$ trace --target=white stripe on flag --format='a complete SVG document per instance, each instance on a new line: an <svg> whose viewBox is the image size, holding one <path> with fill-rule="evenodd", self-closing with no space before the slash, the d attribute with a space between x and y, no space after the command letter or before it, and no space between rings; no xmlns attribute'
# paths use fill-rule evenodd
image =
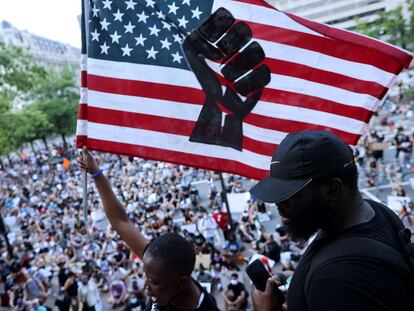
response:
<svg viewBox="0 0 414 311"><path fill-rule="evenodd" d="M86 120L82 120L78 119L77 122L76 132L76 136L87 136L88 132L88 121Z"/></svg>
<svg viewBox="0 0 414 311"><path fill-rule="evenodd" d="M315 110L299 107L260 101L258 103L252 111L252 113L268 117L271 116L281 119L289 120L320 125L350 133L356 134L360 134L366 126L364 122L350 118Z"/></svg>
<svg viewBox="0 0 414 311"><path fill-rule="evenodd" d="M123 62L107 61L89 58L88 63L88 74L121 79L143 81L162 84L166 84L178 86L191 87L201 90L201 87L192 71L169 67L150 65L138 64Z"/></svg>
<svg viewBox="0 0 414 311"><path fill-rule="evenodd" d="M267 170L272 157L262 155L245 150L241 152L234 149L225 147L200 143L190 142L188 136L184 136L132 128L101 124L88 122L88 138L93 139L123 143L136 145L138 141L140 146L149 147L186 153L191 154L238 161L255 168Z"/></svg>
<svg viewBox="0 0 414 311"><path fill-rule="evenodd" d="M260 16L260 23L263 24L282 28L310 34L318 36L324 36L296 22L286 15L274 9L266 8L267 7L253 6L248 3L244 3L235 1L221 0L215 0L212 8L212 12L215 12L218 8L223 7L227 9L232 12L237 12L237 18L241 19L246 21L257 22L257 17ZM254 10L251 8L254 7Z"/></svg>
<svg viewBox="0 0 414 311"><path fill-rule="evenodd" d="M325 84L289 76L276 74L271 74L271 78L270 82L265 88L270 89L280 90L300 94L316 97L342 104L350 106L361 107L373 111L376 109L379 100L371 95L358 93L350 91L340 88ZM207 61L210 68L220 75L223 76L220 71L220 65L211 61Z"/></svg>
<svg viewBox="0 0 414 311"><path fill-rule="evenodd" d="M171 118L195 122L196 121L201 110L202 106L169 101L146 98L142 98L131 96L110 94L93 91L89 91L89 95L90 101L87 106L93 107L127 112L145 114L160 117ZM282 139L287 135L287 133L278 131L261 128L256 126L244 123L243 126L243 135L255 140L273 144L279 144Z"/></svg>
<svg viewBox="0 0 414 311"><path fill-rule="evenodd" d="M262 47L267 57L291 62L308 66L317 69L332 72L360 80L376 82L383 86L388 87L390 83L390 80L394 79L395 75L378 68L371 65L346 60L306 49L296 47L278 43L262 40L256 40Z"/></svg>
<svg viewBox="0 0 414 311"><path fill-rule="evenodd" d="M157 99L146 98L131 96L106 93L89 90L88 99L88 105L100 108L111 109L152 115L156 116L167 117L185 120L195 121L198 117L201 107L200 105L185 104L177 102L166 101ZM259 101L252 113L268 117L274 116L280 119L284 119L320 125L341 130L347 132L355 134L360 134L366 123L354 119L341 116L316 110L267 102Z"/></svg>

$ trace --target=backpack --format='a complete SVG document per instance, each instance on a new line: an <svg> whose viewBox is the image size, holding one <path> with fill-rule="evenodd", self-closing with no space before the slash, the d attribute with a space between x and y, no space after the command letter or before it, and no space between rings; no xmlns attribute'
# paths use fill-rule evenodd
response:
<svg viewBox="0 0 414 311"><path fill-rule="evenodd" d="M370 262L390 267L408 281L414 290L414 243L411 242L411 231L403 225L401 221L395 213L386 207L381 205L379 209L386 215L398 237L398 249L382 241L356 233L344 234L329 242L314 255L308 268L305 281L305 295L307 295L313 275L328 264L345 259L363 259ZM371 205L378 203L368 200Z"/></svg>

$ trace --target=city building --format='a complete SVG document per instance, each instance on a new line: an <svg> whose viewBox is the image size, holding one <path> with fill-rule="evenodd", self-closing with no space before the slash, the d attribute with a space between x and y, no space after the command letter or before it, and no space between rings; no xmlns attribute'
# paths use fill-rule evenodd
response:
<svg viewBox="0 0 414 311"><path fill-rule="evenodd" d="M31 33L25 30L19 30L10 23L6 21L0 21L0 41L8 45L18 46L28 52L33 58L41 64L48 65L52 65L58 67L65 65L65 64L79 66L80 58L80 49L71 46L63 43L45 38Z"/></svg>
<svg viewBox="0 0 414 311"><path fill-rule="evenodd" d="M406 3L406 0L265 0L270 4L281 10L287 11L305 18L315 21L332 25L336 27L343 28L350 30L354 29L356 25L355 18L362 20L360 21L372 22L378 18L378 13L384 11L391 10Z"/></svg>

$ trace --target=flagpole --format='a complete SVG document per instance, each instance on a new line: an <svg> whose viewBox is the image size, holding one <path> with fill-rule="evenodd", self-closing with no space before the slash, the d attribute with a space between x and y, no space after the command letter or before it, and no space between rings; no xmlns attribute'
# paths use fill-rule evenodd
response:
<svg viewBox="0 0 414 311"><path fill-rule="evenodd" d="M219 173L221 184L222 191L221 194L222 201L226 206L226 208L230 225L230 230L233 231L234 226L231 213L229 204L227 196L227 188L222 173Z"/></svg>
<svg viewBox="0 0 414 311"><path fill-rule="evenodd" d="M87 223L88 210L87 201L87 172L88 171L84 170L83 175L83 197L82 202L83 210L83 214L85 222L85 227Z"/></svg>

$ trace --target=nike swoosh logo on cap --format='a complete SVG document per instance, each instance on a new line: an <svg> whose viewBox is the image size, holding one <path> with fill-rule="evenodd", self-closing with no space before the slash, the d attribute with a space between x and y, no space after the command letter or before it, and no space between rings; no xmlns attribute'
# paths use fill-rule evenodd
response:
<svg viewBox="0 0 414 311"><path fill-rule="evenodd" d="M274 161L270 163L272 164L271 165L275 164L279 164L281 162L279 161Z"/></svg>

